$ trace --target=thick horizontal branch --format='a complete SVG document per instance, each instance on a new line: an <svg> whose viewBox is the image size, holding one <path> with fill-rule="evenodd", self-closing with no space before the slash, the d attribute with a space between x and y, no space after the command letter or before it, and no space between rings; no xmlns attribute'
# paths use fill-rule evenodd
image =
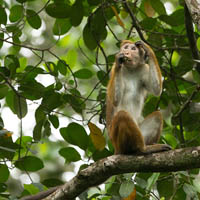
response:
<svg viewBox="0 0 200 200"><path fill-rule="evenodd" d="M111 176L125 173L136 172L165 172L180 171L197 168L200 168L200 145L199 147L195 147L178 149L164 152L147 155L133 156L135 155L114 155L98 161L93 164L87 168L79 172L73 179L57 189L52 194L45 198L45 200L65 200L63 199L72 200L90 187L100 184L107 180ZM34 195L32 198L25 198L22 200L33 200ZM37 196L37 199L40 199L39 196Z"/></svg>

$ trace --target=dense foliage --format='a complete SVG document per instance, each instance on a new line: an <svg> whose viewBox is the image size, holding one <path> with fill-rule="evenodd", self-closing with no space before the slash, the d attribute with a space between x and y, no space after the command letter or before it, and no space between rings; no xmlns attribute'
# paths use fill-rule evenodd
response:
<svg viewBox="0 0 200 200"><path fill-rule="evenodd" d="M70 172L81 170L93 162L113 154L113 149L108 139L105 127L105 105L106 87L109 77L109 73L121 40L130 39L134 41L142 39L153 48L159 61L163 76L163 91L160 97L149 96L146 101L144 112L144 116L158 109L162 110L164 118L164 128L161 141L170 145L174 148L194 146L200 145L199 133L200 129L200 93L199 95L200 72L198 64L198 57L193 56L197 45L196 54L200 48L200 33L195 26L188 35L188 25L193 26L183 0L149 0L57 0L0 0L0 94L2 114L0 120L0 199L16 199L26 195L35 194L50 187L62 184ZM138 199L198 199L200 190L199 169L189 171L170 173L143 173L114 176L105 183L105 187L96 187L84 192L79 199L102 199L107 200L113 197L117 199L124 198L135 199L135 192ZM14 121L10 120L8 107L16 117ZM11 132L14 123L19 123L18 129ZM196 39L191 53L191 43L192 37ZM77 160L79 164L77 170Z"/></svg>

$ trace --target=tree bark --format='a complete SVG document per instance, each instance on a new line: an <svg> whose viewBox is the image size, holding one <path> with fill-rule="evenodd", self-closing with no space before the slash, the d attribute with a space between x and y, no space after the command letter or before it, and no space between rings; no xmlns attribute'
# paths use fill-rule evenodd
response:
<svg viewBox="0 0 200 200"><path fill-rule="evenodd" d="M188 8L194 23L197 25L199 31L200 29L200 2L199 4L198 0L185 0L185 2Z"/></svg>
<svg viewBox="0 0 200 200"><path fill-rule="evenodd" d="M29 200L40 199L44 198L46 200L72 200L83 192L90 187L100 184L107 180L111 176L125 173L138 172L167 172L180 171L197 168L200 168L200 146L198 147L194 147L172 150L160 153L156 153L147 155L114 155L98 161L93 164L87 168L81 171L71 180L63 185L59 187L51 194L48 193L46 199L42 194L44 192L37 194L37 198L33 198L36 196L30 196L21 199L24 200ZM38 197L41 194L41 198Z"/></svg>

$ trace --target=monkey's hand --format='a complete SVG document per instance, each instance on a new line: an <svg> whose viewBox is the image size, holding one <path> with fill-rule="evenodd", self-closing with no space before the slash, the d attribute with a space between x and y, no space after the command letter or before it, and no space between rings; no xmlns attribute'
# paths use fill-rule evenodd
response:
<svg viewBox="0 0 200 200"><path fill-rule="evenodd" d="M116 69L119 70L122 66L125 61L126 58L123 53L119 52L120 53L116 54L115 60L116 64Z"/></svg>
<svg viewBox="0 0 200 200"><path fill-rule="evenodd" d="M149 59L149 57L150 57L152 53L152 49L145 43L142 41L138 41L134 44L136 45L138 49L143 50L144 55L144 59L147 63Z"/></svg>

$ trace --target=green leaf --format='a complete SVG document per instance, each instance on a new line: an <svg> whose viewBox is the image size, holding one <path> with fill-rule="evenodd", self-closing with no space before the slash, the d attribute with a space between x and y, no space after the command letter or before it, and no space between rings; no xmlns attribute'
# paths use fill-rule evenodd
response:
<svg viewBox="0 0 200 200"><path fill-rule="evenodd" d="M28 0L16 0L17 2L22 3L26 2Z"/></svg>
<svg viewBox="0 0 200 200"><path fill-rule="evenodd" d="M42 120L38 122L35 126L33 132L33 137L35 141L40 141L42 137L42 129L44 122L44 120Z"/></svg>
<svg viewBox="0 0 200 200"><path fill-rule="evenodd" d="M15 22L19 20L23 17L23 7L20 5L14 5L10 10L9 20L12 22Z"/></svg>
<svg viewBox="0 0 200 200"><path fill-rule="evenodd" d="M46 113L44 111L43 107L40 105L36 110L35 115L36 123L40 123L38 122L43 121L46 119Z"/></svg>
<svg viewBox="0 0 200 200"><path fill-rule="evenodd" d="M48 120L47 119L44 125L43 137L47 136L48 138L51 134L51 128L50 124Z"/></svg>
<svg viewBox="0 0 200 200"><path fill-rule="evenodd" d="M45 92L42 102L42 105L44 109L48 112L50 112L56 108L57 108L62 105L62 101L61 96L59 93L52 90Z"/></svg>
<svg viewBox="0 0 200 200"><path fill-rule="evenodd" d="M55 23L53 27L53 34L56 35L62 35L66 33L71 29L72 25L69 19L56 19Z"/></svg>
<svg viewBox="0 0 200 200"><path fill-rule="evenodd" d="M6 25L7 21L7 16L6 12L4 8L0 7L0 24L2 24Z"/></svg>
<svg viewBox="0 0 200 200"><path fill-rule="evenodd" d="M8 86L4 84L0 84L0 99L4 98L7 94L9 89L9 87Z"/></svg>
<svg viewBox="0 0 200 200"><path fill-rule="evenodd" d="M39 170L43 168L44 166L42 160L39 159L39 158L32 156L26 156L15 162L15 166L21 170L26 171L34 172Z"/></svg>
<svg viewBox="0 0 200 200"><path fill-rule="evenodd" d="M35 29L39 29L41 27L41 23L42 23L40 18L38 14L34 11L29 9L27 9L26 12L27 20L30 26Z"/></svg>
<svg viewBox="0 0 200 200"><path fill-rule="evenodd" d="M20 119L25 117L27 113L27 104L26 99L25 99L21 97L16 96L18 95L14 95L14 109L16 113L14 114L17 114L18 118Z"/></svg>
<svg viewBox="0 0 200 200"><path fill-rule="evenodd" d="M109 79L109 77L108 73L105 72L101 70L102 71L98 71L97 74L98 79L101 81L102 85L106 87L108 83Z"/></svg>
<svg viewBox="0 0 200 200"><path fill-rule="evenodd" d="M72 68L76 65L77 59L77 51L73 49L69 50L67 53L66 60L68 64L70 67L71 68Z"/></svg>
<svg viewBox="0 0 200 200"><path fill-rule="evenodd" d="M74 26L78 26L81 22L83 18L84 12L83 8L82 1L78 0L76 0L76 2L72 5L70 17L71 24ZM78 16L77 14L78 12Z"/></svg>
<svg viewBox="0 0 200 200"><path fill-rule="evenodd" d="M64 101L69 103L71 105L75 112L80 113L82 113L83 109L85 109L85 104L80 98L81 95L78 95L78 97L73 95L67 94L63 95L63 97Z"/></svg>
<svg viewBox="0 0 200 200"><path fill-rule="evenodd" d="M159 15L166 14L166 11L164 5L160 0L156 0L156 4L154 0L149 1L151 2L151 5L153 8Z"/></svg>
<svg viewBox="0 0 200 200"><path fill-rule="evenodd" d="M0 183L0 193L2 193L6 191L7 187L7 185L3 183Z"/></svg>
<svg viewBox="0 0 200 200"><path fill-rule="evenodd" d="M100 4L100 0L87 0L89 4L93 6L98 6L96 5Z"/></svg>
<svg viewBox="0 0 200 200"><path fill-rule="evenodd" d="M119 191L120 196L124 198L128 197L134 189L135 186L133 182L131 181L124 181L121 185Z"/></svg>
<svg viewBox="0 0 200 200"><path fill-rule="evenodd" d="M176 137L171 134L166 134L163 136L169 145L174 149L177 147L178 143Z"/></svg>
<svg viewBox="0 0 200 200"><path fill-rule="evenodd" d="M68 66L64 60L59 60L57 64L58 71L64 76L66 75L67 71L67 66Z"/></svg>
<svg viewBox="0 0 200 200"><path fill-rule="evenodd" d="M55 128L57 129L59 126L59 121L57 116L55 115L49 115L49 119L52 124L54 127Z"/></svg>
<svg viewBox="0 0 200 200"><path fill-rule="evenodd" d="M86 46L91 50L93 50L97 47L97 43L93 36L89 26L87 23L83 30L83 39Z"/></svg>
<svg viewBox="0 0 200 200"><path fill-rule="evenodd" d="M75 72L74 71L74 76L80 79L88 79L92 77L93 75L91 71L87 69L81 69L79 70Z"/></svg>
<svg viewBox="0 0 200 200"><path fill-rule="evenodd" d="M23 98L18 96L12 91L8 92L8 93L6 97L6 102L14 114L17 114L18 118L20 118L20 119L24 117L27 113L27 106L26 99Z"/></svg>
<svg viewBox="0 0 200 200"><path fill-rule="evenodd" d="M59 150L59 154L63 157L65 158L65 162L67 163L74 162L81 160L81 156L80 155L75 149L71 147L66 147L68 148L63 148Z"/></svg>
<svg viewBox="0 0 200 200"><path fill-rule="evenodd" d="M28 191L30 195L31 193L33 195L38 193L39 192L43 191L47 189L45 186L40 183L34 183L30 184L24 184L24 189Z"/></svg>
<svg viewBox="0 0 200 200"><path fill-rule="evenodd" d="M53 187L61 185L65 184L64 183L64 182L58 179L54 178L48 178L50 179L46 179L42 181L42 184L49 188L49 187Z"/></svg>
<svg viewBox="0 0 200 200"><path fill-rule="evenodd" d="M159 16L159 19L172 26L178 26L184 24L184 9L178 9L169 16L167 15L163 15Z"/></svg>
<svg viewBox="0 0 200 200"><path fill-rule="evenodd" d="M20 67L20 64L18 58L14 55L7 55L4 59L4 64L10 71L11 72L10 75L12 78L16 73L16 69Z"/></svg>
<svg viewBox="0 0 200 200"><path fill-rule="evenodd" d="M153 173L152 176L151 176L148 178L146 190L150 191L158 179L160 175L160 173Z"/></svg>
<svg viewBox="0 0 200 200"><path fill-rule="evenodd" d="M44 94L45 88L43 85L38 82L34 80L28 80L30 81L25 81L21 82L21 86L20 84L19 90L21 91L21 95L28 99L32 100L36 100L41 98Z"/></svg>
<svg viewBox="0 0 200 200"><path fill-rule="evenodd" d="M86 150L88 146L89 141L89 137L86 132L84 128L80 125L76 123L72 122L65 128L61 128L60 131L61 134L64 139L69 143L77 146L84 150Z"/></svg>
<svg viewBox="0 0 200 200"><path fill-rule="evenodd" d="M47 14L51 16L51 17L58 18L68 18L70 15L70 11L71 7L67 4L62 2L58 3L54 3L50 4L46 7L46 10Z"/></svg>
<svg viewBox="0 0 200 200"><path fill-rule="evenodd" d="M165 176L162 181L157 181L157 188L160 195L160 197L165 197L165 199L170 199L170 198L173 194L174 184L173 179L166 179L165 181ZM167 187L167 191L166 189Z"/></svg>
<svg viewBox="0 0 200 200"><path fill-rule="evenodd" d="M0 178L0 182L6 182L8 180L10 172L9 174L9 171L7 165L0 164L0 175L1 173Z"/></svg>
<svg viewBox="0 0 200 200"><path fill-rule="evenodd" d="M3 40L4 39L4 33L0 33L0 38L1 39ZM0 49L1 49L3 45L3 41L2 42L0 39L0 41Z"/></svg>

